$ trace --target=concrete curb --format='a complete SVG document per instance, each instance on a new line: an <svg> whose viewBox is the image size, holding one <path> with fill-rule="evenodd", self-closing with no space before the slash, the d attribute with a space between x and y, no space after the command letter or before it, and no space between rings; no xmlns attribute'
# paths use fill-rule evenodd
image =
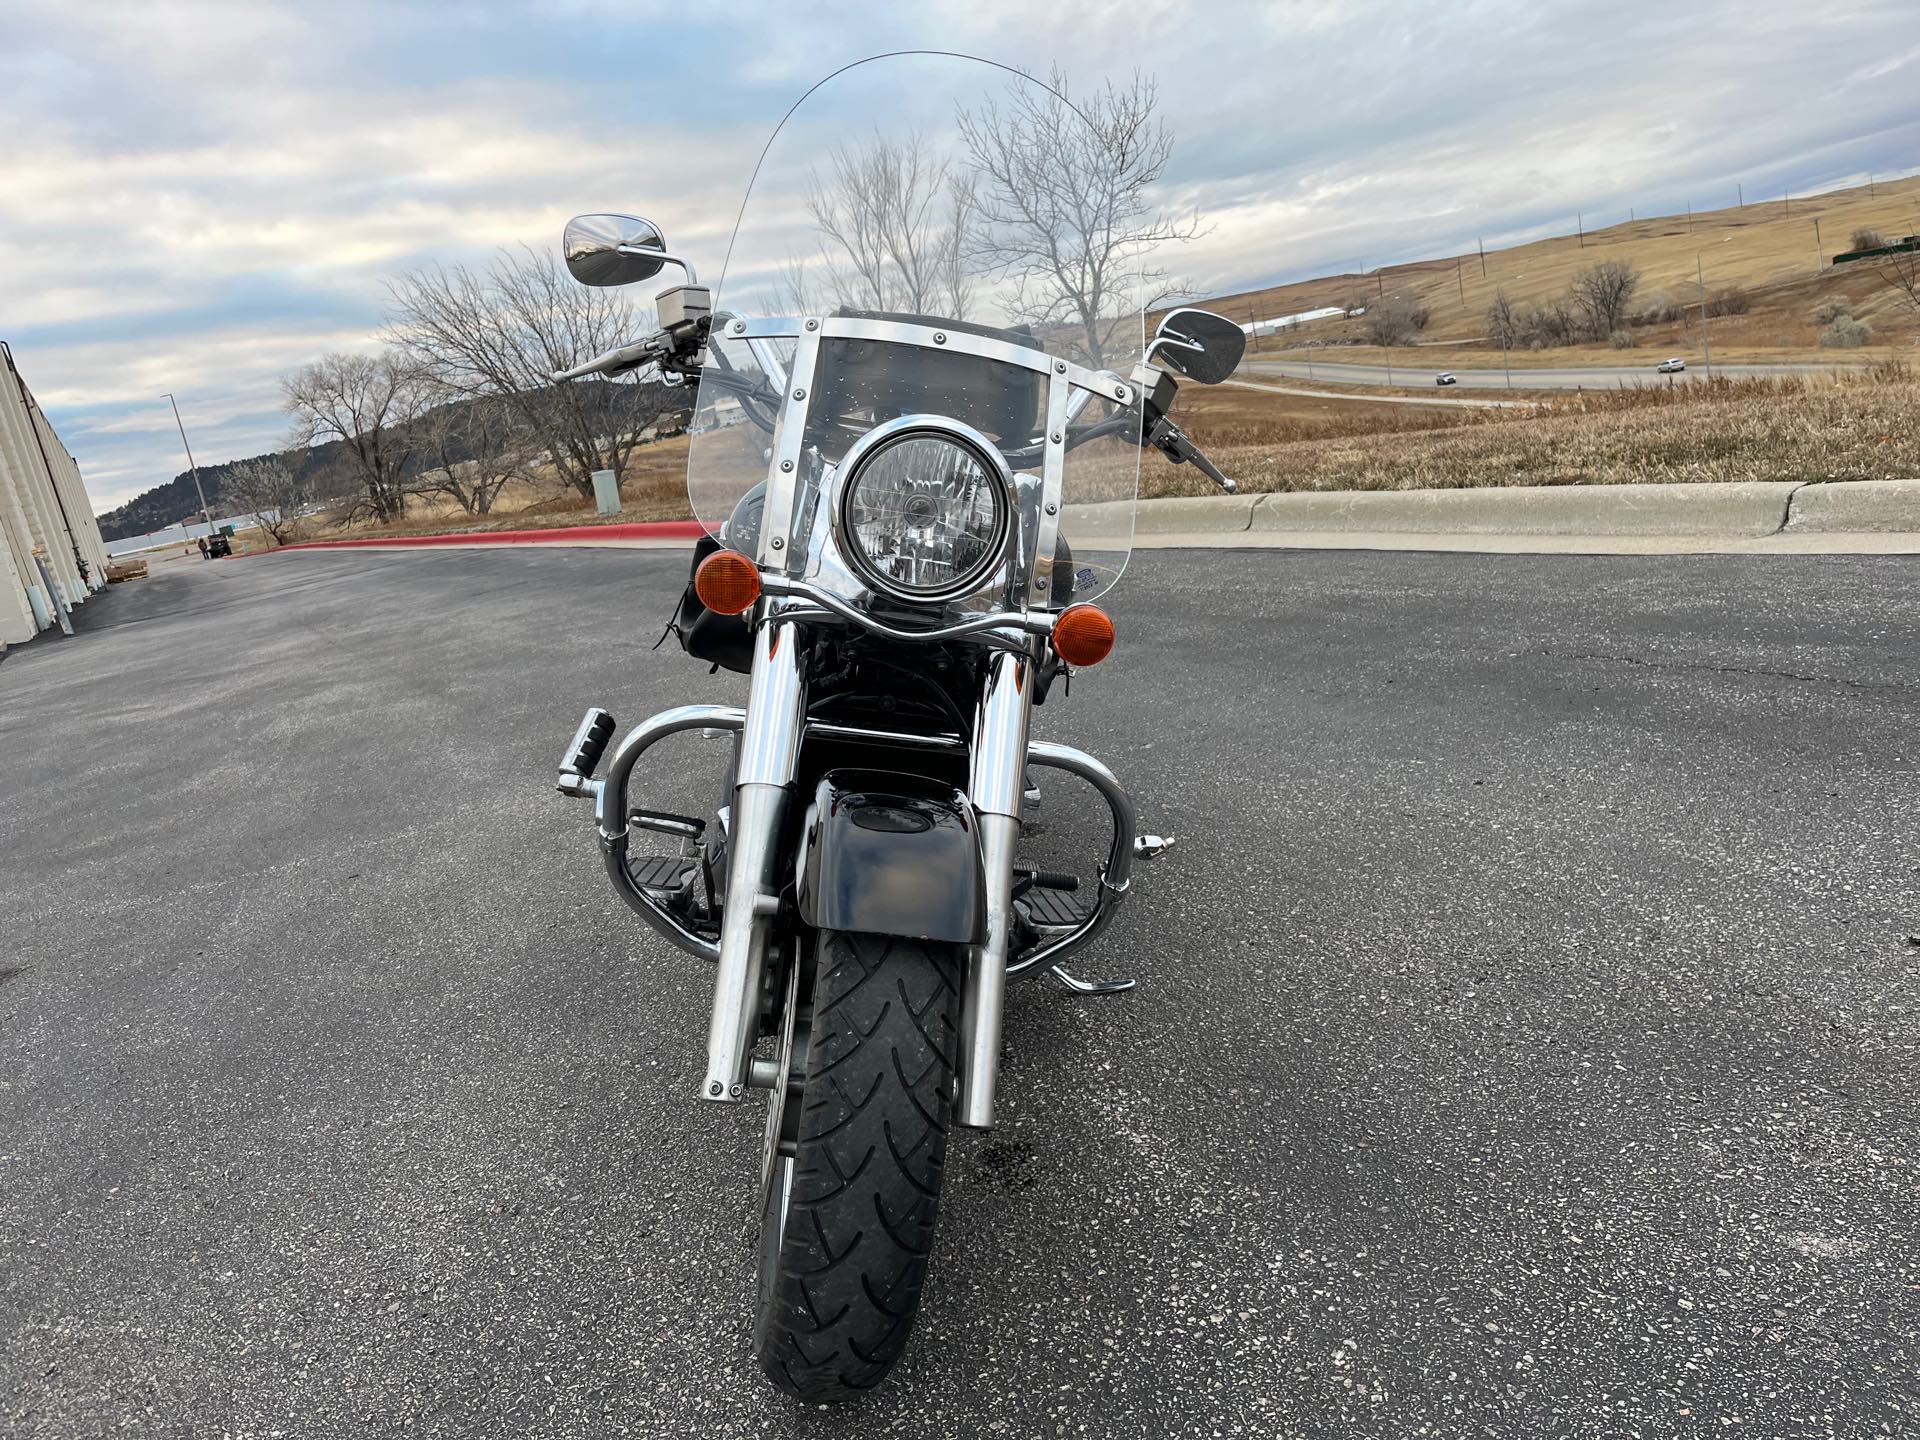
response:
<svg viewBox="0 0 1920 1440"><path fill-rule="evenodd" d="M1435 534L1523 536L1662 537L1696 536L1757 537L1780 531L1787 518L1789 499L1798 487L1794 482L1744 482L1727 484L1673 484L1523 487L1365 492L1294 492L1266 494L1253 512L1250 529L1355 533L1382 531L1402 535Z"/></svg>
<svg viewBox="0 0 1920 1440"><path fill-rule="evenodd" d="M377 536L292 543L260 554L312 549L406 548L466 545L531 544L617 544L645 541L691 540L707 532L704 526L696 520L675 520L599 526L581 526L525 530L510 530L415 536Z"/></svg>
<svg viewBox="0 0 1920 1440"><path fill-rule="evenodd" d="M1920 478L1879 481L1805 484L1793 494L1785 530L1790 533L1920 533Z"/></svg>

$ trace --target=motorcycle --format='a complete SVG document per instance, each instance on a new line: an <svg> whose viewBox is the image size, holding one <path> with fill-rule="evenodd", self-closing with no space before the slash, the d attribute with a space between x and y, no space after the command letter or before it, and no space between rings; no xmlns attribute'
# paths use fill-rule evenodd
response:
<svg viewBox="0 0 1920 1440"><path fill-rule="evenodd" d="M813 87L769 139L735 228L717 301L651 222L619 214L577 216L564 231L565 264L585 285L631 285L674 265L685 278L657 296L658 332L556 374L555 381L642 372L698 388L689 431L689 499L704 529L672 628L690 656L748 676L744 706L686 705L650 717L612 746L614 717L590 709L559 765L558 790L593 802L606 873L619 896L669 943L715 967L701 1098L725 1104L765 1098L754 1347L771 1382L807 1402L844 1400L880 1383L904 1350L928 1269L950 1130L993 1125L1008 981L1041 972L1078 994L1116 994L1135 982L1080 979L1063 962L1098 939L1129 892L1134 868L1173 842L1138 830L1133 801L1107 766L1079 749L1030 736L1030 713L1112 650L1115 627L1097 602L1118 578L1131 547L1141 451L1149 446L1234 488L1167 416L1182 379L1217 384L1237 366L1245 337L1235 323L1191 307L1171 310L1147 345L1138 308L1036 304L1037 277L994 255L967 210L991 183L979 120L994 106L1040 110L1092 154L1107 142L1093 122L1039 81L966 57L914 54L857 62ZM1018 851L1039 771L1076 775L1106 802L1112 837L1090 880L1024 863ZM731 743L727 782L711 816L691 817L634 803L655 745L688 732ZM637 854L635 834L674 842L673 853Z"/></svg>

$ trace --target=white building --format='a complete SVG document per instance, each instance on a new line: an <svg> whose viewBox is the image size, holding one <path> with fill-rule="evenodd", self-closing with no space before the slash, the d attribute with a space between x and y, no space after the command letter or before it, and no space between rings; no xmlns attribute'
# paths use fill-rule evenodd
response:
<svg viewBox="0 0 1920 1440"><path fill-rule="evenodd" d="M17 370L11 348L0 342L0 648L32 638L40 631L59 623L60 615L105 586L106 550L78 469Z"/></svg>

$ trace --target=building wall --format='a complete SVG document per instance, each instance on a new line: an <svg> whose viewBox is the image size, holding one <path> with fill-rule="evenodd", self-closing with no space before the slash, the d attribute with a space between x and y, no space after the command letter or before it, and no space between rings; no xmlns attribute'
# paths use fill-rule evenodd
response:
<svg viewBox="0 0 1920 1440"><path fill-rule="evenodd" d="M11 350L0 344L0 646L25 640L58 622L57 607L73 608L105 586L106 550L77 466L40 408L17 370Z"/></svg>

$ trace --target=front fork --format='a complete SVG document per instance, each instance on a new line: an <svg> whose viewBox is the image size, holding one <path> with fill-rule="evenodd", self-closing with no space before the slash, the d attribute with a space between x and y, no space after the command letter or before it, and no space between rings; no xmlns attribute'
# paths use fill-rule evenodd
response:
<svg viewBox="0 0 1920 1440"><path fill-rule="evenodd" d="M996 650L989 661L986 682L976 713L968 790L979 824L987 928L985 938L973 947L963 987L957 1121L967 1127L985 1129L992 1125L1013 914L1012 895L1015 845L1019 835L1034 667L1030 655Z"/></svg>
<svg viewBox="0 0 1920 1440"><path fill-rule="evenodd" d="M794 783L805 718L806 692L798 658L798 637L794 626L781 624L770 610L756 630L748 698L739 745L728 836L728 868L702 1097L714 1101L738 1101L744 1093L758 1026L768 935L784 883L779 844Z"/></svg>
<svg viewBox="0 0 1920 1440"><path fill-rule="evenodd" d="M757 1032L769 935L784 883L779 845L792 792L805 719L806 695L794 629L770 615L758 626L729 827L728 869L702 1098L737 1102L746 1091ZM1013 912L1014 849L1019 835L1034 663L1029 654L996 651L989 660L986 685L977 710L970 763L969 793L979 824L987 931L972 950L963 988L957 1118L962 1125L983 1129L992 1125Z"/></svg>

